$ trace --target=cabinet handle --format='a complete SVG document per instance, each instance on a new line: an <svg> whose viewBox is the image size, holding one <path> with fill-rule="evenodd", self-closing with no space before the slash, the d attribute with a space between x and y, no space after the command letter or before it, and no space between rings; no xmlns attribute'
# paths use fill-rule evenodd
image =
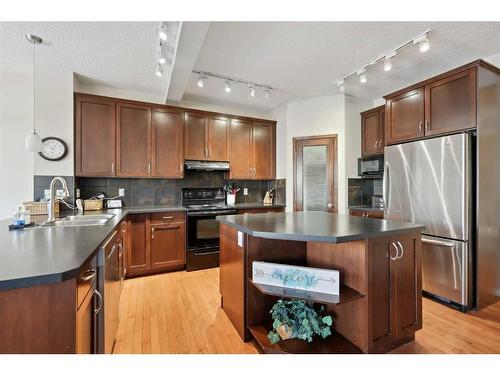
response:
<svg viewBox="0 0 500 375"><path fill-rule="evenodd" d="M211 157L211 148L209 148L209 157Z"/></svg>
<svg viewBox="0 0 500 375"><path fill-rule="evenodd" d="M205 157L209 156L208 155L208 152L206 147L205 149Z"/></svg>
<svg viewBox="0 0 500 375"><path fill-rule="evenodd" d="M391 254L390 256L390 259L393 261L397 260L399 257L399 250L397 246L393 241L391 244L391 249L393 246L396 251L396 256L394 257L393 258Z"/></svg>
<svg viewBox="0 0 500 375"><path fill-rule="evenodd" d="M152 164L148 163L148 174L151 174L151 165Z"/></svg>
<svg viewBox="0 0 500 375"><path fill-rule="evenodd" d="M96 269L86 270L83 274L80 275L80 280L83 281L89 281L95 278L96 276Z"/></svg>
<svg viewBox="0 0 500 375"><path fill-rule="evenodd" d="M154 239L154 235L155 229L153 226L151 229L151 239Z"/></svg>
<svg viewBox="0 0 500 375"><path fill-rule="evenodd" d="M112 173L114 176L115 172L115 162L112 162Z"/></svg>
<svg viewBox="0 0 500 375"><path fill-rule="evenodd" d="M421 120L418 126L418 130L420 134L422 131L423 120L422 122Z"/></svg>
<svg viewBox="0 0 500 375"><path fill-rule="evenodd" d="M173 219L173 216L164 216L161 218L165 220L169 219Z"/></svg>
<svg viewBox="0 0 500 375"><path fill-rule="evenodd" d="M94 314L96 314L96 315L101 311L103 304L103 300L102 296L98 290L94 290L94 295L98 297L99 301L99 303L98 307L94 309Z"/></svg>
<svg viewBox="0 0 500 375"><path fill-rule="evenodd" d="M111 257L113 254L117 246L118 245L114 244L108 256L107 255L107 259L111 258Z"/></svg>
<svg viewBox="0 0 500 375"><path fill-rule="evenodd" d="M427 131L431 130L430 123L429 119L428 121L427 119L425 122L425 131Z"/></svg>
<svg viewBox="0 0 500 375"><path fill-rule="evenodd" d="M404 253L404 248L400 241L397 241L397 244L401 250L401 254L399 255L398 259L401 259L403 257Z"/></svg>

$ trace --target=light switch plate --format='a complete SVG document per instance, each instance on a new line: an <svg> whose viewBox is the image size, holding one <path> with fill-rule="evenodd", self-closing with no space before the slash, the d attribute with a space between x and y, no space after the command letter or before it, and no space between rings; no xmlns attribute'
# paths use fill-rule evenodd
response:
<svg viewBox="0 0 500 375"><path fill-rule="evenodd" d="M248 188L244 187L246 188L243 188L243 195L246 195L244 196L248 195Z"/></svg>
<svg viewBox="0 0 500 375"><path fill-rule="evenodd" d="M125 195L125 189L123 188L119 188L119 193L117 194L121 197L124 197Z"/></svg>
<svg viewBox="0 0 500 375"><path fill-rule="evenodd" d="M76 190L76 198L80 198L80 190L78 187Z"/></svg>
<svg viewBox="0 0 500 375"><path fill-rule="evenodd" d="M48 189L44 189L44 198L45 200L49 200L50 198L50 190Z"/></svg>
<svg viewBox="0 0 500 375"><path fill-rule="evenodd" d="M121 208L122 206L122 201L119 199L112 199L107 201L107 207L110 208Z"/></svg>
<svg viewBox="0 0 500 375"><path fill-rule="evenodd" d="M243 247L243 232L239 231L238 232L238 245L239 247Z"/></svg>

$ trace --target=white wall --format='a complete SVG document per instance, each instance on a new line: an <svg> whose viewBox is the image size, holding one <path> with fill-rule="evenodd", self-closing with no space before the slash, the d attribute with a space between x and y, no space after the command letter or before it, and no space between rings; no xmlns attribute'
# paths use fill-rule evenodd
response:
<svg viewBox="0 0 500 375"><path fill-rule="evenodd" d="M24 140L27 134L32 131L32 92L33 88L31 67L18 64L14 66L0 66L0 219L5 219L11 216L21 201L33 199L33 181L34 159L32 153L27 153L24 148Z"/></svg>
<svg viewBox="0 0 500 375"><path fill-rule="evenodd" d="M55 162L49 162L34 154L25 151L24 144L25 137L32 131L33 121L33 82L32 65L25 65L3 61L0 65L0 220L10 217L20 202L33 199L33 175L73 175L74 171L73 164L73 76L71 72L59 70L55 71L41 67L37 67L36 128L41 137L53 136L61 138L67 143L69 148L67 157L61 161Z"/></svg>

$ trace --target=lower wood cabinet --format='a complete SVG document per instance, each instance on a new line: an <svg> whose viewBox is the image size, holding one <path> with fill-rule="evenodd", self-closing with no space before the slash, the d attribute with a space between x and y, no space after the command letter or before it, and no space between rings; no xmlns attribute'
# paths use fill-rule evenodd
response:
<svg viewBox="0 0 500 375"><path fill-rule="evenodd" d="M163 271L167 271L183 269L185 265L185 212L164 212L166 213L144 214L137 214L129 215L129 223L128 221L129 246L126 257L126 264L127 276L139 276Z"/></svg>
<svg viewBox="0 0 500 375"><path fill-rule="evenodd" d="M384 217L384 212L382 211L359 210L355 209L350 209L349 211L350 215L355 216L383 219Z"/></svg>
<svg viewBox="0 0 500 375"><path fill-rule="evenodd" d="M243 214L262 213L267 213L284 212L286 208L282 207L264 207L262 208L254 208L242 209L238 209L238 214Z"/></svg>

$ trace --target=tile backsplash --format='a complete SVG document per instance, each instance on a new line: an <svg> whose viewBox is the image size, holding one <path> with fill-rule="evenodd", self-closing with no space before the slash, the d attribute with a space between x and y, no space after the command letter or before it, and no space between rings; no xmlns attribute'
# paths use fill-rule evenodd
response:
<svg viewBox="0 0 500 375"><path fill-rule="evenodd" d="M88 199L102 192L108 197L117 197L120 188L125 189L125 196L121 198L126 206L177 205L181 205L181 189L199 187L221 187L225 184L233 181L225 180L223 171L194 171L186 170L184 179L152 179L130 178L98 178L82 177L76 178L76 187L80 189L81 198ZM261 202L265 195L266 191L272 188L276 189L275 203L286 203L285 192L286 186L285 179L274 180L254 181L234 181L241 189L237 194L236 203L248 203ZM248 188L248 195L243 195L243 188Z"/></svg>

